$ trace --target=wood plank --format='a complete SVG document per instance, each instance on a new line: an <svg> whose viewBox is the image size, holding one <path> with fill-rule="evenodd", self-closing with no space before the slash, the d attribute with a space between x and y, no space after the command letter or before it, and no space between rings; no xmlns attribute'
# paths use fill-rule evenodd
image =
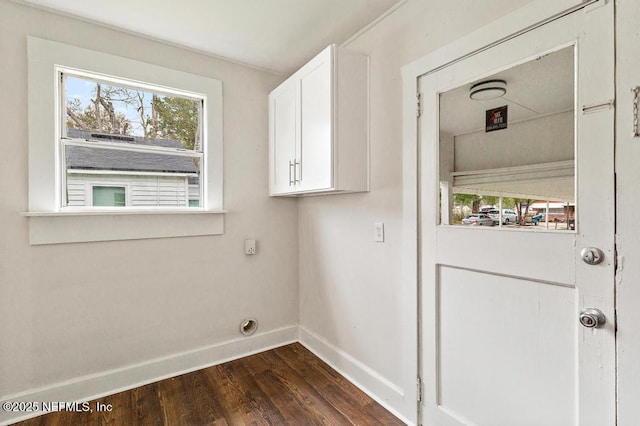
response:
<svg viewBox="0 0 640 426"><path fill-rule="evenodd" d="M259 355L262 361L270 365L270 369L266 370L258 376L258 383L271 397L281 409L286 420L291 423L299 422L312 424L318 422L340 425L353 423L330 405L317 391L308 385L300 374L287 365L272 350Z"/></svg>
<svg viewBox="0 0 640 426"><path fill-rule="evenodd" d="M403 424L371 398L300 344L292 344L274 350L274 352L303 376L307 382L311 386L337 410L348 418L357 420L357 424Z"/></svg>
<svg viewBox="0 0 640 426"><path fill-rule="evenodd" d="M126 425L202 425L225 426L293 424L370 425L402 425L400 421L300 344L295 343L290 345L122 392L89 402L92 413L56 412L18 423L25 426ZM112 410L100 412L96 410L97 404L112 404Z"/></svg>
<svg viewBox="0 0 640 426"><path fill-rule="evenodd" d="M365 406L373 400L345 378L299 343L288 345L274 350L281 358L308 379L309 383L317 387L337 387L340 392L344 392L351 396L352 402L360 406Z"/></svg>
<svg viewBox="0 0 640 426"><path fill-rule="evenodd" d="M252 386L246 384L238 371L239 360L236 360L211 369L206 372L206 378L215 390L215 395L225 399L222 404L225 418L229 425L260 424L269 424L262 417L262 411L268 411L273 408L270 406L261 407L256 401L256 393L252 393Z"/></svg>

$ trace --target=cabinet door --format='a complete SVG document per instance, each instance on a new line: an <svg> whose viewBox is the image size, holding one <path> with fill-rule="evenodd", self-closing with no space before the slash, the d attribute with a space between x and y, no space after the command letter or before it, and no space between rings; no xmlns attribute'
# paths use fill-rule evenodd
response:
<svg viewBox="0 0 640 426"><path fill-rule="evenodd" d="M332 53L331 49L327 49L306 66L300 78L300 94L301 132L300 143L298 148L300 164L297 168L298 190L307 191L330 189L333 185L333 125L333 110Z"/></svg>
<svg viewBox="0 0 640 426"><path fill-rule="evenodd" d="M271 164L270 171L270 186L271 194L289 193L294 191L294 167L289 165L295 161L296 154L295 150L296 146L296 89L297 82L293 81L291 83L272 93L270 97L270 116L271 127L270 160Z"/></svg>

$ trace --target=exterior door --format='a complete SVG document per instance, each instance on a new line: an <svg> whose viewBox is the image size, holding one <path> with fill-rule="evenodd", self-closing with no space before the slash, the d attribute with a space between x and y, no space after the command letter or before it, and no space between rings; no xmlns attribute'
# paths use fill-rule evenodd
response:
<svg viewBox="0 0 640 426"><path fill-rule="evenodd" d="M614 236L614 94L613 3L599 2L419 78L422 114L418 121L420 174L419 179L420 293L420 370L423 386L420 418L423 425L589 425L608 426L616 423L615 401ZM519 223L506 225L500 217L488 223L481 212L515 210Z"/></svg>

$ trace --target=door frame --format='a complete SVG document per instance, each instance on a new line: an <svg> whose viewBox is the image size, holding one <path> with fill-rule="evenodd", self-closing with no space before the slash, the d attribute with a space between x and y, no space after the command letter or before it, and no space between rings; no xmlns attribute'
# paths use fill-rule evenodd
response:
<svg viewBox="0 0 640 426"><path fill-rule="evenodd" d="M407 65L402 68L403 128L403 207L402 284L404 315L401 322L405 324L403 340L403 352L405 403L404 411L407 419L418 425L421 421L422 393L421 372L420 335L421 266L420 183L419 113L420 115L419 80L421 76L435 72L447 66L503 43L525 33L540 27L547 23L581 9L590 10L610 4L613 0L538 0L527 5Z"/></svg>

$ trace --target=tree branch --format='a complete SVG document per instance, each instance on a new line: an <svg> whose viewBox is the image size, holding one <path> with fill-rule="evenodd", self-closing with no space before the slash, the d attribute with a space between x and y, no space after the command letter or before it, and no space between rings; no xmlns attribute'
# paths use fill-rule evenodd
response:
<svg viewBox="0 0 640 426"><path fill-rule="evenodd" d="M82 129L86 130L88 127L74 112L67 108L67 114L70 119L77 125Z"/></svg>

